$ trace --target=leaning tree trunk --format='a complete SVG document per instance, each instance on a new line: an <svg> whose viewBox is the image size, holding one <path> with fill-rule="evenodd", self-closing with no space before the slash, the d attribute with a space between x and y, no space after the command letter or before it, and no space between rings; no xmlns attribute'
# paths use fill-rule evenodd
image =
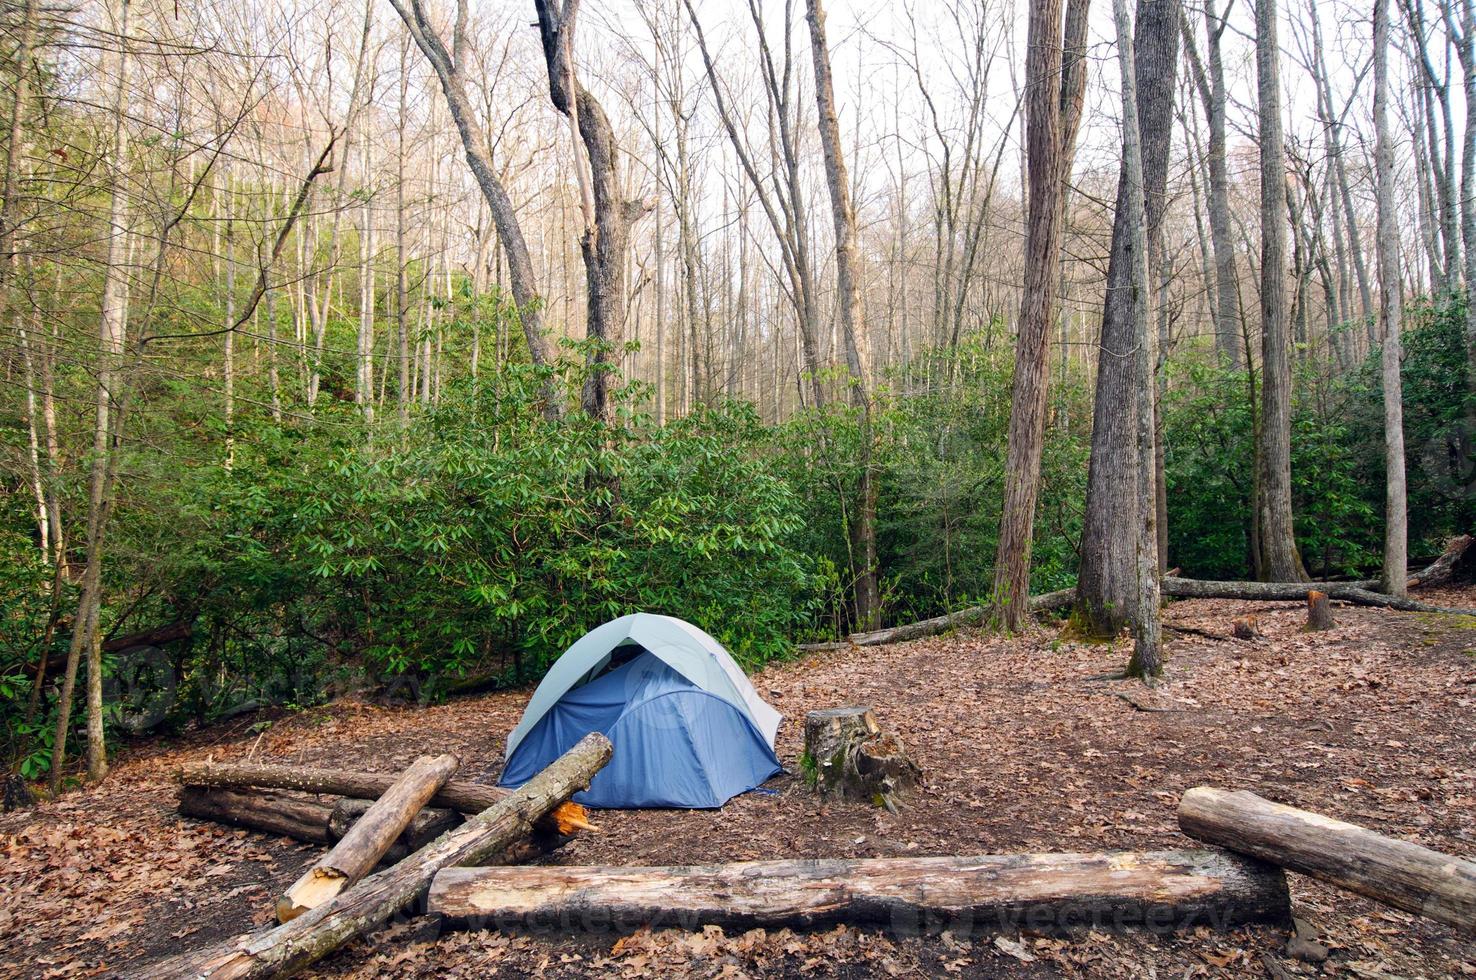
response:
<svg viewBox="0 0 1476 980"><path fill-rule="evenodd" d="M467 0L458 0L452 47L448 52L420 0L390 0L435 72L461 140L467 163L491 213L507 263L509 284L532 363L537 367L551 363L552 357L543 330L543 299L539 292L531 256L515 207L488 156L489 141L465 87L463 71L467 57ZM561 405L551 381L543 389L545 415L553 419L561 415Z"/></svg>
<svg viewBox="0 0 1476 980"><path fill-rule="evenodd" d="M587 335L594 345L589 352L589 372L582 395L583 409L590 417L612 423L614 416L609 394L624 338L625 304L625 262L631 226L646 210L641 202L625 198L618 172L618 149L612 127L600 102L578 81L574 66L574 32L579 0L564 0L561 5L545 0L534 0L551 97L555 109L566 117L574 138L576 160L574 169L580 186L585 226L579 242L586 272L587 300Z"/></svg>
<svg viewBox="0 0 1476 980"><path fill-rule="evenodd" d="M1092 635L1114 637L1129 622L1137 605L1136 537L1123 529L1137 526L1138 500L1137 420L1138 390L1131 273L1127 162L1125 158L1118 188L1101 329L1076 614L1079 623ZM1180 21L1178 0L1139 0L1133 40L1138 88L1137 112L1142 148L1143 192L1147 224L1145 242L1156 238L1162 219L1172 126Z"/></svg>
<svg viewBox="0 0 1476 980"><path fill-rule="evenodd" d="M876 520L879 471L875 461L876 451L868 335L862 321L860 260L857 225L839 125L821 0L807 0L820 133L836 239L838 307L853 401L861 413L860 475L853 533L856 562L855 605L856 625L864 630L876 627L880 611L879 571L877 565Z"/></svg>

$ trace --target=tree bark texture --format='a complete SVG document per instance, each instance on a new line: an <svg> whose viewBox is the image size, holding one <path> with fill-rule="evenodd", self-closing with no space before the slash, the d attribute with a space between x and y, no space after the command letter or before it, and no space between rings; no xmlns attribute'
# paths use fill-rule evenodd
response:
<svg viewBox="0 0 1476 980"><path fill-rule="evenodd" d="M1390 44L1389 0L1375 0L1374 21L1374 84L1375 176L1377 204L1377 247L1379 276L1382 397L1384 412L1385 478L1385 526L1382 591L1401 598L1407 594L1408 564L1408 527L1401 371L1402 296L1399 219L1395 211L1394 148L1389 125L1389 102L1388 55Z"/></svg>
<svg viewBox="0 0 1476 980"><path fill-rule="evenodd" d="M1062 0L1040 0L1029 5L1025 94L1028 212L1025 242L1024 287L1019 316L1005 472L1006 482L995 565L993 602L999 624L1012 631L1022 628L1028 620L1030 565L1047 401L1049 334L1055 323L1061 237L1061 200L1068 163L1064 160L1058 80L1062 69Z"/></svg>
<svg viewBox="0 0 1476 980"><path fill-rule="evenodd" d="M1125 161L1119 180L1100 336L1089 471L1076 611L1079 622L1093 635L1116 636L1132 617L1137 604L1136 537L1123 531L1137 525L1137 386L1130 274L1128 184ZM1181 12L1177 0L1139 0L1133 40L1138 88L1137 113L1142 149L1143 192L1147 218L1146 241L1157 238L1163 214L1173 113Z"/></svg>
<svg viewBox="0 0 1476 980"><path fill-rule="evenodd" d="M1290 339L1285 297L1287 200L1279 74L1278 11L1276 0L1259 0L1255 7L1257 87L1259 120L1261 220L1261 283L1262 345L1260 507L1261 574L1269 581L1302 581L1307 577L1296 547L1292 510L1291 461L1291 386Z"/></svg>

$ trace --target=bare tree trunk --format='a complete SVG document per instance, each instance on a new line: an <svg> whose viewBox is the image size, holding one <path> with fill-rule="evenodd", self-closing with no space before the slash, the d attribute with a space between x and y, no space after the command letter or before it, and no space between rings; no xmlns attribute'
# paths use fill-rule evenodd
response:
<svg viewBox="0 0 1476 980"><path fill-rule="evenodd" d="M1126 39L1135 53L1134 75L1137 81L1135 136L1139 141L1146 228L1134 230L1131 179L1125 154L1119 181L1099 348L1090 463L1078 585L1077 620L1094 635L1115 636L1134 618L1138 592L1136 559L1138 541L1123 529L1136 526L1139 512L1137 406L1138 396L1136 310L1133 261L1147 258L1132 252L1135 233L1142 231L1145 242L1155 240L1162 220L1172 128L1181 14L1177 0L1140 0L1133 37Z"/></svg>
<svg viewBox="0 0 1476 980"><path fill-rule="evenodd" d="M467 162L491 212L507 260L509 282L532 362L537 366L549 365L552 359L543 330L543 300L537 288L530 254L516 211L496 171L492 168L488 149L490 145L466 91L463 73L468 57L466 33L468 16L466 0L458 0L450 52L433 26L421 0L390 0L438 77L463 146ZM544 389L544 412L551 418L557 418L563 409L551 384Z"/></svg>
<svg viewBox="0 0 1476 980"><path fill-rule="evenodd" d="M1276 0L1259 0L1256 9L1256 56L1259 117L1261 224L1262 397L1261 402L1261 526L1262 574L1273 581L1299 581L1307 578L1296 545L1293 523L1290 462L1291 414L1290 338L1285 306L1286 180L1281 113Z"/></svg>
<svg viewBox="0 0 1476 980"><path fill-rule="evenodd" d="M1124 263L1127 267L1124 285L1128 292L1136 382L1134 392L1137 446L1135 471L1136 583L1134 618L1135 647L1127 673L1147 680L1162 674L1155 466L1155 333L1150 327L1151 287L1148 268L1148 221L1145 197L1143 146L1140 139L1140 119L1133 25L1124 0L1112 0L1122 82L1123 120L1123 159L1119 215L1123 215ZM1177 51L1177 10L1163 11L1161 55L1171 60ZM1172 102L1173 86L1172 71L1164 88L1168 102ZM1162 110L1165 129L1172 119L1171 104ZM1161 58L1152 61L1156 80L1165 63Z"/></svg>
<svg viewBox="0 0 1476 980"><path fill-rule="evenodd" d="M409 424L410 385L410 357L407 315L408 293L405 224L405 205L407 104L409 89L408 58L408 41L401 40L399 65L400 77L396 133L396 206L395 237L396 261L395 308L398 350L398 410L401 429L407 429ZM479 255L475 276L480 282L481 255Z"/></svg>
<svg viewBox="0 0 1476 980"><path fill-rule="evenodd" d="M583 389L582 406L587 415L608 422L614 421L609 389L624 337L625 303L625 263L631 225L646 212L642 202L626 199L618 176L618 152L614 132L601 104L577 79L572 52L580 0L562 0L561 7L552 0L535 0L552 105L567 118L575 142L576 172L580 182L584 228L579 241L586 272L587 302L587 335L595 345L589 352L590 373Z"/></svg>
<svg viewBox="0 0 1476 980"><path fill-rule="evenodd" d="M839 128L821 0L806 0L814 68L820 132L836 236L837 284L839 313L853 402L861 412L860 484L853 533L857 570L854 601L857 627L863 631L875 627L879 614L880 596L876 541L877 473L875 461L869 343L862 317L857 225Z"/></svg>
<svg viewBox="0 0 1476 980"><path fill-rule="evenodd" d="M127 323L129 284L127 273L129 202L124 174L128 157L128 130L125 124L132 59L128 38L130 26L130 0L120 0L109 11L110 24L119 46L114 59L113 130L108 164L111 168L110 183L109 230L100 317L93 457L90 466L85 568L58 707L50 781L53 792L59 790L71 723L70 712L77 671L84 654L88 663L88 774L90 779L102 779L107 767L101 712L101 653L97 635L101 602L101 572L113 399L116 395Z"/></svg>
<svg viewBox="0 0 1476 980"><path fill-rule="evenodd" d="M1222 49L1222 37L1228 23L1227 12L1217 13L1214 0L1205 0L1208 71L1200 64L1187 20L1183 21L1184 43L1197 88L1203 103L1208 124L1207 168L1208 172L1207 202L1215 269L1215 349L1221 361L1233 369L1240 367L1240 301L1233 226L1229 202L1229 180L1226 151L1226 112L1227 98Z"/></svg>
<svg viewBox="0 0 1476 980"><path fill-rule="evenodd" d="M1400 357L1402 318L1400 270L1400 236L1394 200L1394 151L1388 119L1390 92L1388 73L1388 50L1390 46L1389 0L1375 0L1373 35L1375 170L1377 197L1377 237L1380 295L1386 482L1386 502L1383 577L1383 592L1400 597L1407 595L1408 568L1405 469Z"/></svg>
<svg viewBox="0 0 1476 980"><path fill-rule="evenodd" d="M1025 248L1025 280L1019 320L1006 465L1006 481L994 575L993 602L1000 625L1013 631L1022 628L1029 617L1029 582L1035 508L1038 495L1047 398L1049 333L1054 323L1060 272L1061 200L1071 164L1064 151L1069 140L1064 130L1059 84L1063 62L1062 0L1044 0L1031 4L1027 39L1026 100L1028 213Z"/></svg>

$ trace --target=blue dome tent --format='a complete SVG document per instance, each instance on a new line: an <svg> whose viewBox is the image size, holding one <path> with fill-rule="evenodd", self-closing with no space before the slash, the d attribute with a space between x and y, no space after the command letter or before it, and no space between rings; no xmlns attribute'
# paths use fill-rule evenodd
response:
<svg viewBox="0 0 1476 980"><path fill-rule="evenodd" d="M677 618L637 613L606 623L582 637L556 661L535 691L519 723L510 736L500 786L520 787L590 731L604 732L615 746L613 758L574 801L596 808L674 807L715 808L782 770L772 747L781 715L761 699L730 654L709 634Z"/></svg>

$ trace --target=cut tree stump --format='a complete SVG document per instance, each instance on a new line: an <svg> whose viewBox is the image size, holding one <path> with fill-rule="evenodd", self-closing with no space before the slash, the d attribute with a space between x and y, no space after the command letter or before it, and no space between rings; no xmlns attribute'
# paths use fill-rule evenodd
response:
<svg viewBox="0 0 1476 980"><path fill-rule="evenodd" d="M371 800L378 799L396 779L393 775L286 765L208 762L183 766L176 774L177 781L185 785L224 787L249 787L292 790ZM450 808L469 815L480 813L508 795L510 790L466 781L451 780L439 790L428 805L440 808ZM552 816L547 829L557 835L566 835L579 829L596 829L589 823L587 810L578 804L566 801Z"/></svg>
<svg viewBox="0 0 1476 980"><path fill-rule="evenodd" d="M897 801L913 793L918 784L922 772L907 756L902 742L895 734L882 732L871 709L863 707L841 707L807 712L805 724L805 756L813 770L816 787L822 795L870 802L895 810Z"/></svg>
<svg viewBox="0 0 1476 980"><path fill-rule="evenodd" d="M1476 863L1372 832L1359 826L1269 801L1249 792L1197 787L1182 795L1179 810L1180 828L1189 836L1317 878L1400 909L1441 921L1469 934L1476 933Z"/></svg>
<svg viewBox="0 0 1476 980"><path fill-rule="evenodd" d="M394 784L353 823L330 851L286 890L275 905L278 922L285 923L329 901L370 872L420 812L425 804L459 767L459 759L455 755L423 756L411 764Z"/></svg>
<svg viewBox="0 0 1476 980"><path fill-rule="evenodd" d="M1285 877L1280 868L1216 850L996 855L992 856L760 861L688 867L608 867L448 868L435 876L427 909L462 927L619 930L714 925L737 928L816 927L838 923L880 926L903 934L1025 927L1045 931L1076 927L1231 928L1250 923L1288 923L1289 899Z"/></svg>
<svg viewBox="0 0 1476 980"><path fill-rule="evenodd" d="M355 937L377 928L397 913L423 898L435 874L446 867L473 863L506 850L509 845L533 832L535 823L564 800L585 788L613 752L608 738L593 732L518 790L510 791L486 810L387 869L362 880L327 903L283 925L234 939L218 946L181 954L132 972L138 979L210 977L216 980L288 976L323 958Z"/></svg>
<svg viewBox="0 0 1476 980"><path fill-rule="evenodd" d="M1312 590L1307 593L1307 631L1322 631L1330 629L1336 625L1332 614L1329 596L1324 591Z"/></svg>

